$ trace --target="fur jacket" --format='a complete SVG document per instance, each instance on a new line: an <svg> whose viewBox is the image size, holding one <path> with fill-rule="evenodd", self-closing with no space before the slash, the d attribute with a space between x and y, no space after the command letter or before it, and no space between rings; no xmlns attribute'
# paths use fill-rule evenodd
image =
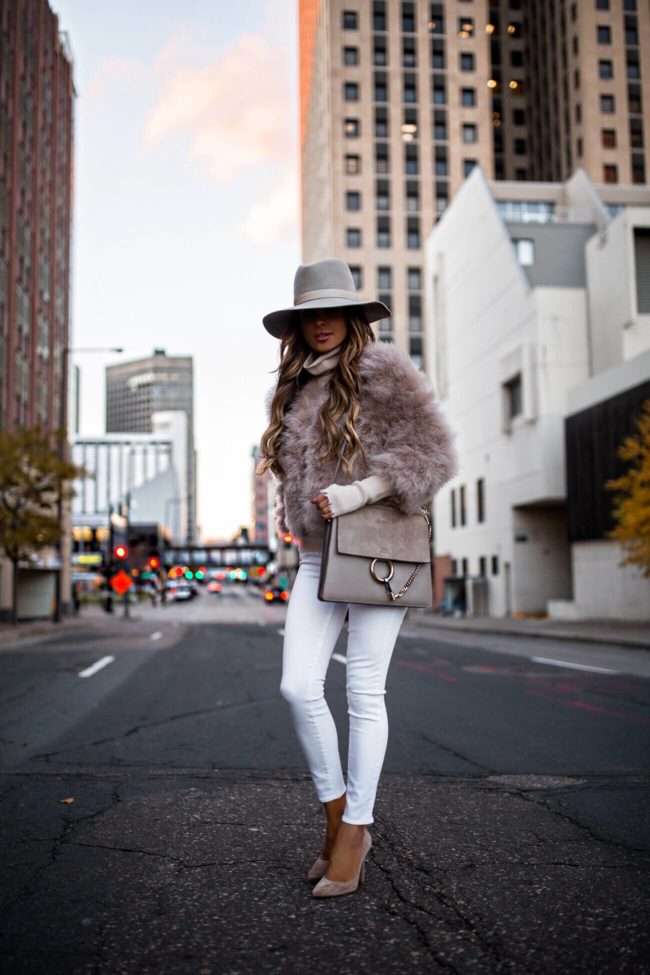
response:
<svg viewBox="0 0 650 975"><path fill-rule="evenodd" d="M391 498L404 513L410 514L429 504L439 488L456 474L457 468L455 438L427 378L402 351L392 344L376 341L365 346L360 359L360 413L356 428L367 457L356 456L351 473L345 473L342 464L335 479L336 459L323 459L316 451L319 438L319 412L328 395L329 382L320 383L311 378L299 389L285 414L283 434L278 459L285 474L276 487L275 526L279 533L290 532L304 548L318 549L323 543L325 522L311 499L320 493L321 488L331 483L347 484L374 474L389 479L396 491ZM275 387L267 392L266 407L268 417Z"/></svg>

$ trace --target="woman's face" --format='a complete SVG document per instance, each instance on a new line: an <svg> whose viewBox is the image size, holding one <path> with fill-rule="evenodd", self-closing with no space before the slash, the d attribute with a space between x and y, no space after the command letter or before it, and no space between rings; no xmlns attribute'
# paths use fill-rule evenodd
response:
<svg viewBox="0 0 650 975"><path fill-rule="evenodd" d="M307 309L299 312L301 332L306 343L315 352L324 353L337 347L345 338L348 327L343 310L339 308L325 309Z"/></svg>

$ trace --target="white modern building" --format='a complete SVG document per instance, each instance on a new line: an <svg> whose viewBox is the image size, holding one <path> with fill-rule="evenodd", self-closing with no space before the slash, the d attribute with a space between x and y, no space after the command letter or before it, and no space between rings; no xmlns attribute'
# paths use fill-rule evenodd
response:
<svg viewBox="0 0 650 975"><path fill-rule="evenodd" d="M153 433L121 433L75 437L72 447L73 462L86 468L90 475L75 482L75 494L72 505L73 527L95 528L108 525L109 510L118 511L129 501L129 518L132 523L156 523L167 529L172 543L184 542L187 517L187 417L183 411L165 411L152 414Z"/></svg>
<svg viewBox="0 0 650 975"><path fill-rule="evenodd" d="M639 274L635 232L650 226L650 190L646 187L595 186L580 169L566 183L488 182L477 166L462 186L426 243L426 281L436 389L459 436L460 472L438 495L435 502L437 576L447 576L448 605L477 612L475 594L482 596L480 611L493 615L561 613L565 615L626 615L625 607L606 577L617 574L618 546L601 538L597 543L607 569L600 574L606 585L597 606L575 605L584 583L585 557L577 552L582 543L569 533L568 507L581 506L581 496L568 497L564 423L569 413L620 389L644 372L644 351L650 348L648 315L638 313ZM623 362L627 354L636 363L617 384L614 378L599 385L596 374ZM650 616L650 586L645 582L646 615ZM645 587L639 583L635 606Z"/></svg>

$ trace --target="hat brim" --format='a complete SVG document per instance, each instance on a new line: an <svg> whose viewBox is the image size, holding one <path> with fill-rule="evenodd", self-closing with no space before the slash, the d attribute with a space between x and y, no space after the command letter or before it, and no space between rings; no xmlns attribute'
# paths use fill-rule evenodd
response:
<svg viewBox="0 0 650 975"><path fill-rule="evenodd" d="M377 300L363 301L355 301L332 297L312 299L297 306L272 312L263 317L263 323L266 330L276 338L281 338L292 320L295 320L300 311L316 308L333 308L358 309L369 324L379 320L389 318L391 313L387 306L382 302Z"/></svg>

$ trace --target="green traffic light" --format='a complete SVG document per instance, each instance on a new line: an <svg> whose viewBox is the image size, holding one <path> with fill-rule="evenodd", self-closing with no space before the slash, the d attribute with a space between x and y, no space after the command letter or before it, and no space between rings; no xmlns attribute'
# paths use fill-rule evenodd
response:
<svg viewBox="0 0 650 975"><path fill-rule="evenodd" d="M187 570L184 574L184 576L187 580L191 580L194 578L194 574L191 570Z"/></svg>

